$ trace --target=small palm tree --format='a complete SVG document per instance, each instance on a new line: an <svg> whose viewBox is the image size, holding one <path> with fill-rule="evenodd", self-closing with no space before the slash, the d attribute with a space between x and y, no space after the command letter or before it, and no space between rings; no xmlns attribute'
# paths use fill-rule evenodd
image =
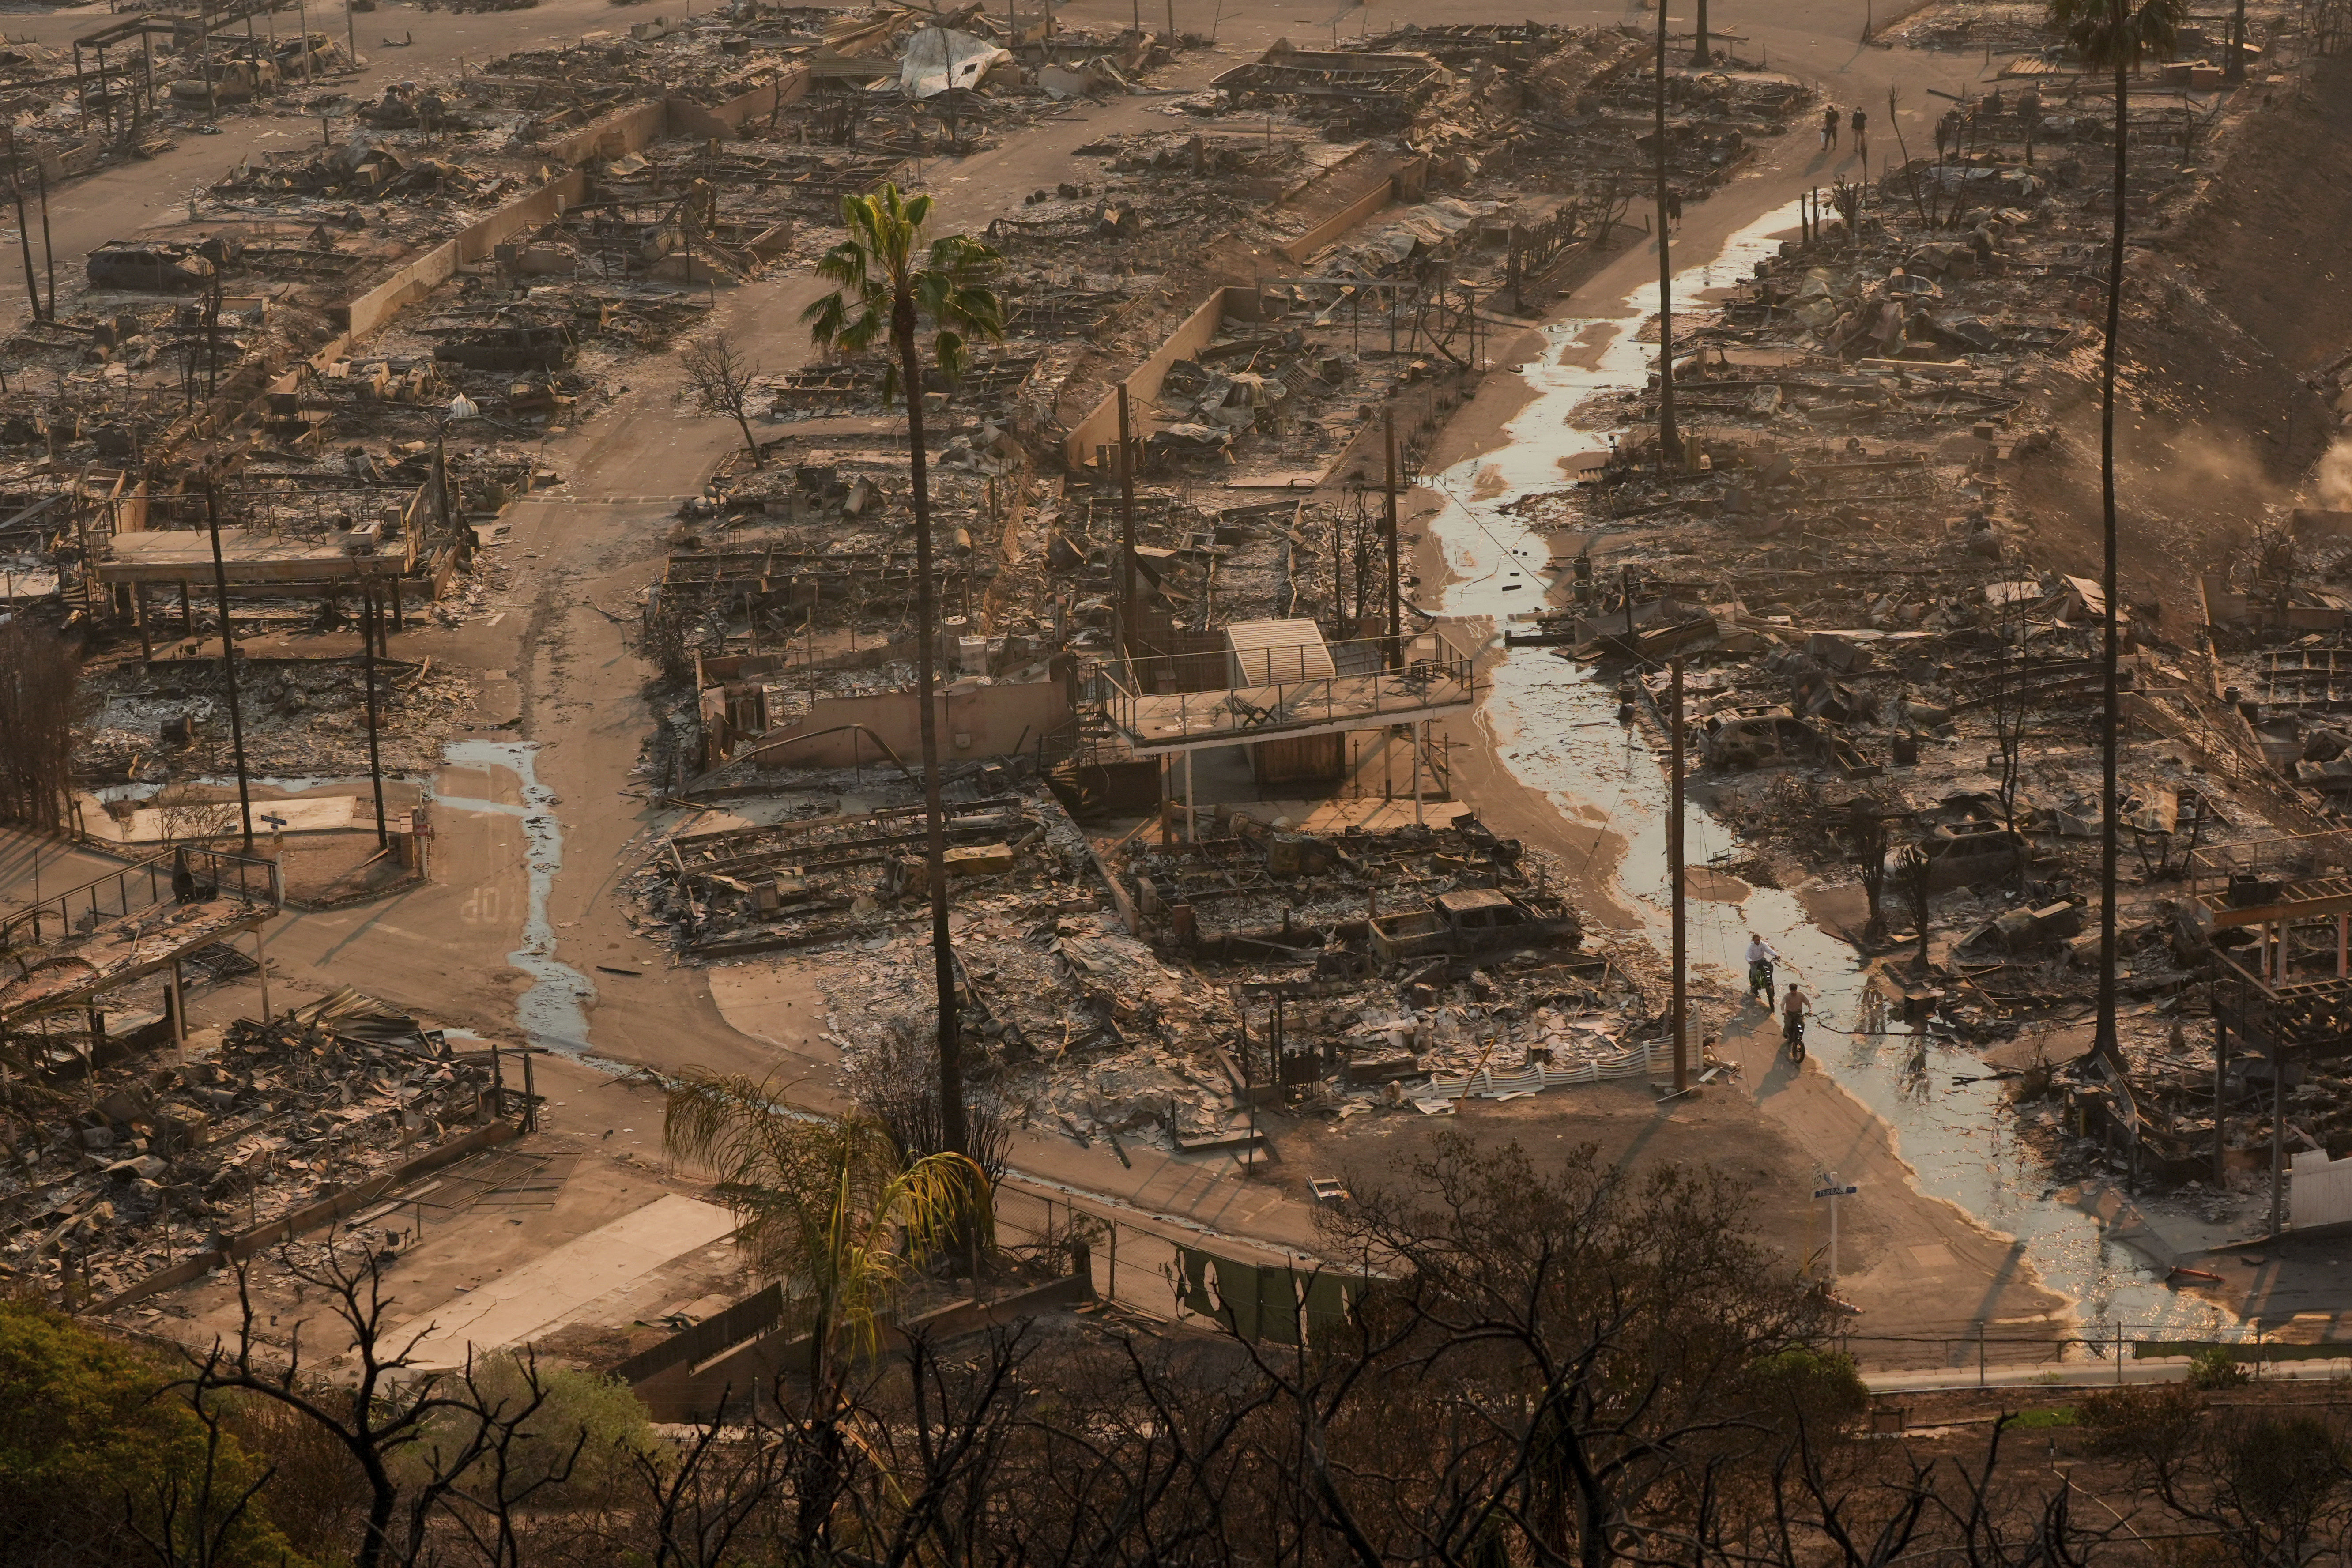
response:
<svg viewBox="0 0 2352 1568"><path fill-rule="evenodd" d="M804 1282L816 1300L811 1354L812 1376L822 1376L837 1349L869 1355L879 1347L883 1311L910 1272L933 1257L970 1215L988 1213L988 1179L971 1161L952 1152L903 1161L880 1124L859 1112L835 1121L796 1111L785 1103L778 1086L746 1077L697 1072L669 1089L663 1137L668 1152L716 1172L719 1200L742 1222L735 1238L753 1270Z"/></svg>
<svg viewBox="0 0 2352 1568"><path fill-rule="evenodd" d="M2169 57L2187 12L2187 0L2051 0L2051 16L2089 68L2113 70L2115 96L2113 210L2103 366L2102 449L2104 637L2103 642L2101 940L2095 1049L2115 1058L2119 1049L2116 1024L2116 904L2119 845L2116 807L2119 718L2118 670L2119 654L2118 525L2115 482L2115 411L2127 210L2126 195L2129 78L2144 59Z"/></svg>
<svg viewBox="0 0 2352 1568"><path fill-rule="evenodd" d="M841 208L848 236L819 260L817 273L841 287L808 307L802 316L818 347L855 353L887 338L893 355L886 369L884 399L906 396L917 559L917 664L937 1003L941 1121L947 1150L968 1159L971 1153L957 1028L955 966L949 931L944 835L934 689L938 626L931 566L932 541L922 408L923 378L918 339L927 321L934 333L931 360L950 382L962 374L969 338L1002 339L1002 307L985 282L1002 262L996 251L962 235L922 240L933 201L928 195L906 195L887 183L873 195L845 196Z"/></svg>

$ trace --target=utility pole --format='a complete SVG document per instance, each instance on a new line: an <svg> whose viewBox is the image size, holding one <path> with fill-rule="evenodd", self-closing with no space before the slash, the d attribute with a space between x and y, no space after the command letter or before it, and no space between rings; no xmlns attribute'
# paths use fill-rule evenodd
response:
<svg viewBox="0 0 2352 1568"><path fill-rule="evenodd" d="M1673 395L1673 321L1671 294L1670 243L1667 229L1668 187L1666 97L1668 0L1659 0L1654 114L1656 144L1655 194L1660 287L1660 468L1665 483L1671 488L1673 475L1681 459Z"/></svg>
<svg viewBox="0 0 2352 1568"><path fill-rule="evenodd" d="M223 647L224 668L237 786L244 850L249 855L253 847L253 826L231 625L227 583L216 508L215 485L208 479L204 487Z"/></svg>
<svg viewBox="0 0 2352 1568"><path fill-rule="evenodd" d="M376 649L380 621L374 585L364 578L361 578L362 596L362 627L365 696L365 714L370 771L380 850L390 848L379 750L379 714Z"/></svg>
<svg viewBox="0 0 2352 1568"><path fill-rule="evenodd" d="M355 6L352 0L346 0L347 40L348 68L354 72L359 68L359 64L355 36ZM463 62L461 58L461 76L463 71Z"/></svg>
<svg viewBox="0 0 2352 1568"><path fill-rule="evenodd" d="M1118 437L1119 443L1118 469L1121 490L1122 563L1121 571L1121 616L1125 651L1129 660L1137 657L1139 603L1138 592L1137 541L1135 512L1133 446L1130 434L1129 390L1123 380L1118 389Z"/></svg>
<svg viewBox="0 0 2352 1568"><path fill-rule="evenodd" d="M12 131L10 137L10 184L17 218L21 252L32 315L36 321L46 319L41 290L34 266L29 241L29 227L21 186L21 163Z"/></svg>
<svg viewBox="0 0 2352 1568"><path fill-rule="evenodd" d="M2268 1235L2274 1238L2283 1233L2284 1223L2283 1198L2286 1167L2286 1158L2284 1142L2284 1054L2274 1034L2270 1055L2273 1093L2272 1166Z"/></svg>
<svg viewBox="0 0 2352 1568"><path fill-rule="evenodd" d="M1396 449L1392 406L1385 414L1385 523L1388 584L1388 634L1387 664L1391 669L1402 668L1401 588Z"/></svg>
<svg viewBox="0 0 2352 1568"><path fill-rule="evenodd" d="M1671 921L1671 1023L1674 1057L1674 1091L1679 1095L1690 1089L1687 1054L1686 916L1685 815L1684 662L1678 656L1670 662L1670 816L1667 826Z"/></svg>
<svg viewBox="0 0 2352 1568"><path fill-rule="evenodd" d="M1707 0L1696 0L1696 43L1692 63L1696 66L1704 67L1711 63L1712 59L1709 39ZM1660 0L1662 19L1666 0Z"/></svg>
<svg viewBox="0 0 2352 1568"><path fill-rule="evenodd" d="M56 321L57 310L54 255L46 189L46 174L37 157L35 163L41 224L44 240L44 262L47 291L47 318Z"/></svg>

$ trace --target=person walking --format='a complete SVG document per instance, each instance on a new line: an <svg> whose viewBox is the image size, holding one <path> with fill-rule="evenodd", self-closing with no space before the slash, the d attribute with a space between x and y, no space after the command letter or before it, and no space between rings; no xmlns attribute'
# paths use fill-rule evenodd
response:
<svg viewBox="0 0 2352 1568"><path fill-rule="evenodd" d="M1758 933L1752 931L1746 954L1748 971L1748 982L1751 997L1759 998L1768 1011L1774 1005L1777 991L1773 963L1783 957Z"/></svg>
<svg viewBox="0 0 2352 1568"><path fill-rule="evenodd" d="M1833 148L1837 145L1841 116L1835 106L1832 104L1824 108L1822 132L1822 146L1824 151Z"/></svg>
<svg viewBox="0 0 2352 1568"><path fill-rule="evenodd" d="M1803 1039L1806 1016L1811 1005L1796 983L1791 982L1788 987L1782 1005L1783 1028L1784 1040L1791 1060L1801 1064L1806 1056Z"/></svg>
<svg viewBox="0 0 2352 1568"><path fill-rule="evenodd" d="M1665 212L1669 228L1678 227L1683 216L1682 203L1678 191L1669 187L1665 199Z"/></svg>
<svg viewBox="0 0 2352 1568"><path fill-rule="evenodd" d="M1851 126L1853 135L1856 153L1866 165L1867 160L1866 122L1867 118L1864 110L1858 106L1852 110Z"/></svg>

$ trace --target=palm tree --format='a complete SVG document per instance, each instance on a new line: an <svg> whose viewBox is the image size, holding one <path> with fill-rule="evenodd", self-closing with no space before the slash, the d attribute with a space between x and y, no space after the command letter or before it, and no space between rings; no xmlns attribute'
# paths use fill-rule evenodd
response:
<svg viewBox="0 0 2352 1568"><path fill-rule="evenodd" d="M2116 1005L2117 786L2119 617L2118 531L2115 482L2115 409L2127 211L2126 193L2129 77L2144 58L2168 57L2186 13L2186 0L2051 0L2051 14L2088 68L2113 70L2115 97L2113 207L2103 376L2101 461L2104 562L2102 581L2105 601L2103 642L2101 943L2095 1048L2117 1060Z"/></svg>
<svg viewBox="0 0 2352 1568"><path fill-rule="evenodd" d="M951 382L965 367L968 337L1003 338L1000 303L983 281L1002 261L994 250L964 236L947 236L924 246L923 232L933 201L928 195L907 196L887 183L874 195L845 196L841 206L848 237L819 260L817 273L841 288L804 310L803 318L818 347L855 353L887 337L896 357L886 368L884 397L906 396L916 539L918 681L937 1003L941 1124L947 1150L968 1158L971 1153L963 1092L948 902L935 696L937 620L931 567L932 545L918 336L927 321L934 331L931 360Z"/></svg>
<svg viewBox="0 0 2352 1568"><path fill-rule="evenodd" d="M880 1124L860 1112L835 1121L796 1110L784 1102L780 1087L743 1076L691 1072L667 1094L664 1142L669 1152L715 1171L719 1200L741 1221L735 1239L752 1270L805 1283L815 1300L810 1371L822 1377L838 1349L870 1355L879 1348L883 1310L908 1274L936 1254L968 1216L988 1213L989 1180L968 1157L948 1151L905 1162Z"/></svg>

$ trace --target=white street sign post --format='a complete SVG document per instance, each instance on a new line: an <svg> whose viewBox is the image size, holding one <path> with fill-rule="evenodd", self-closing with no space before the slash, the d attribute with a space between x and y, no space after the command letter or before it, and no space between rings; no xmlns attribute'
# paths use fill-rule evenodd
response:
<svg viewBox="0 0 2352 1568"><path fill-rule="evenodd" d="M1855 1184L1840 1184L1836 1173L1831 1171L1823 1179L1827 1184L1814 1190L1812 1195L1816 1200L1825 1198L1829 1201L1829 1218L1828 1281L1833 1286L1838 1277L1838 1201L1841 1196L1853 1195L1859 1190Z"/></svg>

